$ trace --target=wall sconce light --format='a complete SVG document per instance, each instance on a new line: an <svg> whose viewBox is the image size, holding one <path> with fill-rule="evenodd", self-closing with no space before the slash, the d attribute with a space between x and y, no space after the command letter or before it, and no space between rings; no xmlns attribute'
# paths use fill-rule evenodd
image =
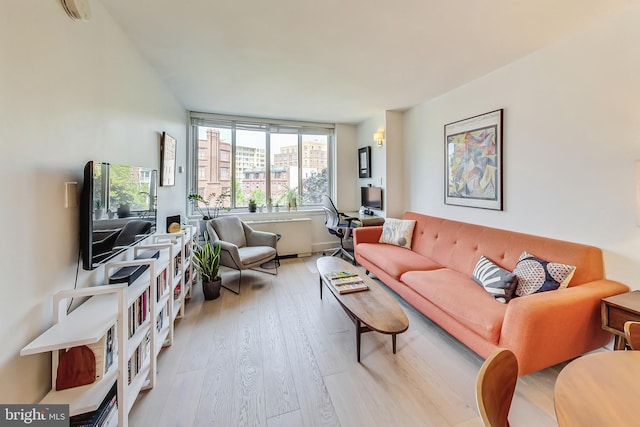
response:
<svg viewBox="0 0 640 427"><path fill-rule="evenodd" d="M384 131L382 130L375 132L373 136L374 141L376 142L378 147L382 147L383 146L384 138Z"/></svg>

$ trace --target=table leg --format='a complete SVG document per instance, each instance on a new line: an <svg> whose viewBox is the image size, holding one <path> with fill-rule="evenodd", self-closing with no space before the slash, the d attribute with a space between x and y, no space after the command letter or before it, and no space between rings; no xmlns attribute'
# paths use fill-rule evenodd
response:
<svg viewBox="0 0 640 427"><path fill-rule="evenodd" d="M322 294L323 294L322 290L323 282L322 283L322 279L320 276L319 280L320 290L320 299L322 299Z"/></svg>
<svg viewBox="0 0 640 427"><path fill-rule="evenodd" d="M356 342L357 360L358 364L360 361L360 357L361 337L361 332L360 321L356 319Z"/></svg>
<svg viewBox="0 0 640 427"><path fill-rule="evenodd" d="M393 354L396 354L396 335L398 334L392 334L392 342Z"/></svg>

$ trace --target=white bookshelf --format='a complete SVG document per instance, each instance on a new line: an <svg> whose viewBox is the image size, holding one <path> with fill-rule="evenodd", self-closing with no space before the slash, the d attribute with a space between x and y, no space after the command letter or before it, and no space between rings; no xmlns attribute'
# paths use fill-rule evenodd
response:
<svg viewBox="0 0 640 427"><path fill-rule="evenodd" d="M104 285L59 292L53 296L54 317L52 326L24 347L19 354L26 356L51 351L52 359L52 389L41 402L45 404L70 404L70 416L97 410L116 381L118 407L117 426L124 427L128 426L128 414L140 391L154 386L157 372L156 364L158 355L162 348L172 344L175 318L184 314L184 303L195 276L190 272L191 280L185 283L185 272L187 268L192 269L190 255L192 250L191 246L195 227L189 225L184 232L169 235L157 234L151 237L151 244L135 246L132 250L134 258L141 255L144 250L158 250L158 258L144 259L107 263L104 268ZM73 347L98 343L115 326L113 361L107 372L91 384L55 391L57 370L61 354ZM111 276L117 269L132 266L146 266L146 270L132 283L108 284ZM70 313L66 312L71 300L87 299ZM135 366L134 373L129 379L129 366ZM178 283L182 286L174 299L174 292Z"/></svg>
<svg viewBox="0 0 640 427"><path fill-rule="evenodd" d="M191 297L192 289L196 275L193 267L192 260L193 247L196 236L196 227L192 225L186 225L184 230L179 233L157 234L151 236L155 244L168 242L179 245L177 249L173 251L173 267L171 271L175 273L171 279L173 296L174 296L172 314L172 321L183 317L184 313L186 300Z"/></svg>
<svg viewBox="0 0 640 427"><path fill-rule="evenodd" d="M120 322L122 308L124 307L126 285L117 284L92 287L78 290L62 291L55 294L53 299L54 313L53 325L21 350L20 355L30 355L51 351L52 359L52 390L41 400L42 404L70 404L70 416L72 416L96 410L119 377L119 360L114 353L112 365L102 378L90 384L56 391L57 369L61 352L72 347L97 343L113 326L117 324L115 341L117 349L124 348L124 331ZM67 314L67 307L70 299L89 298L71 312ZM118 424L126 426L126 422Z"/></svg>

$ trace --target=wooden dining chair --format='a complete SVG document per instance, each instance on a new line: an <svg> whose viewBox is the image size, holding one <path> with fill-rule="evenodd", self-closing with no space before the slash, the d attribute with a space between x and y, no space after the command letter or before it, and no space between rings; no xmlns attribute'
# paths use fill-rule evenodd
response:
<svg viewBox="0 0 640 427"><path fill-rule="evenodd" d="M627 321L624 325L625 338L631 350L640 350L640 322L632 321Z"/></svg>
<svg viewBox="0 0 640 427"><path fill-rule="evenodd" d="M518 374L518 362L516 357L513 352L505 348L499 348L485 360L478 374L476 384L476 398L478 409L485 427L505 427L509 426L508 417L517 382Z"/></svg>

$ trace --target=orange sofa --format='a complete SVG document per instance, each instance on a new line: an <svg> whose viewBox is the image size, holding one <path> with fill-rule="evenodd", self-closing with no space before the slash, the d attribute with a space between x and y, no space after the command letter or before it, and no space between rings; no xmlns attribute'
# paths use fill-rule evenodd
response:
<svg viewBox="0 0 640 427"><path fill-rule="evenodd" d="M605 345L610 341L611 335L601 328L600 303L602 298L630 291L626 285L605 279L602 252L595 247L407 212L402 218L416 220L412 241L411 250L388 244L378 243L383 226L358 228L354 230L355 257L358 262L414 307L439 325L479 355L486 358L498 347L506 347L514 352L519 362L519 375L524 375L575 357ZM545 260L577 266L576 271L567 288L516 297L506 304L498 302L482 287L471 279L473 270L480 256L484 255L505 269L513 271L523 250Z"/></svg>

